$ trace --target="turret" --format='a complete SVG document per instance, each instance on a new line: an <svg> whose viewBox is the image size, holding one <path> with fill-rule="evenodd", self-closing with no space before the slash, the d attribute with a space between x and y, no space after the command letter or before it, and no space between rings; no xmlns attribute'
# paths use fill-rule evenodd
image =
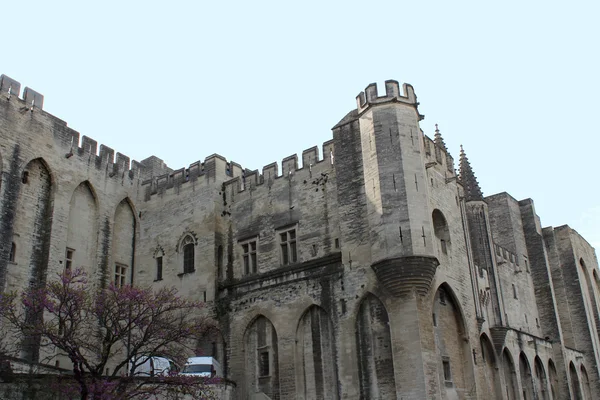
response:
<svg viewBox="0 0 600 400"><path fill-rule="evenodd" d="M339 181L346 172L340 168L340 164L352 169L353 174L362 171L367 214L363 223L367 225L371 264L380 282L392 293L399 296L416 290L422 294L428 291L438 263L434 255L431 215L428 206L428 192L419 122L423 117L418 110L418 103L412 86L405 84L401 95L397 81L385 81L385 95L379 96L376 84L372 84L357 96L357 110L346 117L334 128L334 138L344 144L336 153L336 167ZM359 157L361 165L350 165L350 157ZM350 148L355 149L355 154L351 153Z"/></svg>

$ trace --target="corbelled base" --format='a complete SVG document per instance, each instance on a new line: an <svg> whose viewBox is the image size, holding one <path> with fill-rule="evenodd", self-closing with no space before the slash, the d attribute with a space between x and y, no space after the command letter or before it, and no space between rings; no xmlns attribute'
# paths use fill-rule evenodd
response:
<svg viewBox="0 0 600 400"><path fill-rule="evenodd" d="M372 267L380 283L390 292L395 296L399 297L408 295L412 292L413 288L421 295L426 295L430 289L436 269L439 264L438 258L423 256L407 256L388 259L386 259L373 264Z"/></svg>

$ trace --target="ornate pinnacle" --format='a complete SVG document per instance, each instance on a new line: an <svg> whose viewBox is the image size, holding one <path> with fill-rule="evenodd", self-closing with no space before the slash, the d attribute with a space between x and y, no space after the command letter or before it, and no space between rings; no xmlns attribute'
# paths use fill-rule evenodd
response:
<svg viewBox="0 0 600 400"><path fill-rule="evenodd" d="M460 173L459 178L464 187L465 193L465 197L466 201L479 201L483 200L483 195L477 180L462 145L460 147L460 156L459 163Z"/></svg>
<svg viewBox="0 0 600 400"><path fill-rule="evenodd" d="M435 128L434 143L438 145L444 149L447 150L447 148L445 144L442 136L439 130L438 124L435 124Z"/></svg>

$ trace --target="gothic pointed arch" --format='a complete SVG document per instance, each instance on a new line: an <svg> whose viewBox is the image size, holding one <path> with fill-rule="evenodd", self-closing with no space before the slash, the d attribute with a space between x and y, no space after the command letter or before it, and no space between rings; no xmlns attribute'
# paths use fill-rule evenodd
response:
<svg viewBox="0 0 600 400"><path fill-rule="evenodd" d="M596 296L594 286L596 285L596 281L592 281L589 274L588 269L584 260L580 257L579 262L580 269L583 276L582 288L584 301L589 309L588 314L589 312L588 320L593 320L597 333L600 333L600 314L598 300ZM599 344L597 340L597 335L592 334L592 340L596 339L596 343Z"/></svg>
<svg viewBox="0 0 600 400"><path fill-rule="evenodd" d="M569 372L573 397L574 400L583 400L583 399L580 382L577 370L572 361L571 361L569 365Z"/></svg>
<svg viewBox="0 0 600 400"><path fill-rule="evenodd" d="M516 371L512 356L507 348L504 348L502 355L502 369L505 385L504 384L505 389L506 399L509 400L516 400L521 398L518 396L517 387Z"/></svg>
<svg viewBox="0 0 600 400"><path fill-rule="evenodd" d="M475 386L471 351L468 340L468 334L459 302L448 283L442 283L436 291L432 308L433 314L433 324L438 362L438 371L440 382L444 382L441 389L443 398L461 398L460 396L468 391L472 391Z"/></svg>
<svg viewBox="0 0 600 400"><path fill-rule="evenodd" d="M448 254L451 239L449 227L445 215L438 209L434 209L432 213L432 218L435 236L439 243L441 252L444 254Z"/></svg>
<svg viewBox="0 0 600 400"><path fill-rule="evenodd" d="M498 364L492 343L488 336L484 332L480 337L481 356L484 362L484 375L485 381L489 383L490 387L487 395L490 400L502 399L501 388L501 383L499 373Z"/></svg>
<svg viewBox="0 0 600 400"><path fill-rule="evenodd" d="M394 398L396 391L394 372L393 355L389 322L389 317L384 305L377 297L369 293L361 301L356 318L356 335L358 354L359 379L361 399L385 399Z"/></svg>
<svg viewBox="0 0 600 400"><path fill-rule="evenodd" d="M547 375L542 362L538 355L534 360L534 367L535 387L535 391L539 400L549 400L548 389L548 382Z"/></svg>
<svg viewBox="0 0 600 400"><path fill-rule="evenodd" d="M338 397L338 383L333 326L327 312L318 306L312 304L303 314L299 322L296 333L296 387L297 399L310 400L319 400L334 399Z"/></svg>
<svg viewBox="0 0 600 400"><path fill-rule="evenodd" d="M17 247L23 249L20 253L20 262L26 269L26 276L21 276L19 284L24 286L28 284L33 287L43 287L46 283L49 259L53 209L53 178L47 163L40 157L29 162L21 172L20 187L15 213L13 228L13 237ZM27 338L24 343L24 358L30 361L37 361L39 357L39 338ZM27 311L27 319L34 320L41 317L41 315L35 315Z"/></svg>
<svg viewBox="0 0 600 400"><path fill-rule="evenodd" d="M182 267L182 274L191 273L195 271L196 258L195 249L198 243L197 235L194 232L186 230L180 237L177 246L176 250L181 260Z"/></svg>
<svg viewBox="0 0 600 400"><path fill-rule="evenodd" d="M244 381L242 387L242 399L258 397L261 393L274 400L278 400L280 396L279 374L278 361L278 339L276 331L270 320L263 315L259 315L250 322L245 331L244 337L245 372Z"/></svg>
<svg viewBox="0 0 600 400"><path fill-rule="evenodd" d="M98 205L96 192L89 181L84 181L77 186L73 192L71 198L69 205L69 212L65 253L63 264L64 269L78 268L83 268L90 276L95 268L96 264L98 225Z"/></svg>
<svg viewBox="0 0 600 400"><path fill-rule="evenodd" d="M523 396L524 400L534 400L534 387L533 378L529 362L524 352L521 352L519 356L519 369L522 389L523 391Z"/></svg>
<svg viewBox="0 0 600 400"><path fill-rule="evenodd" d="M136 220L133 205L129 199L125 198L116 207L114 216L112 249L112 261L113 259L112 271L107 271L109 278L117 285L121 286L127 284L133 283L133 268L136 234Z"/></svg>

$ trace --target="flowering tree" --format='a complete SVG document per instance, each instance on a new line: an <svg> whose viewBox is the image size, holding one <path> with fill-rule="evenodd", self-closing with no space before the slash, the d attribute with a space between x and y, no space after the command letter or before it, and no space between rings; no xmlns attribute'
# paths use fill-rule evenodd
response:
<svg viewBox="0 0 600 400"><path fill-rule="evenodd" d="M149 357L156 356L166 357L180 366L193 352L191 346L216 327L208 317L203 316L201 303L189 301L178 297L176 290L164 288L156 291L128 286L118 287L112 284L108 288L95 290L88 283L84 271L78 270L67 270L56 280L50 282L43 288L29 288L20 295L14 292L0 295L0 316L21 344L39 343L42 353L54 357L55 352L69 358L73 366L73 379L67 380L76 385L62 384L58 385L65 394L76 394L82 399L105 400L138 399L150 399L157 396L166 397L187 394L194 398L212 398L207 384L210 379L184 376L172 372L168 375L141 378L135 376L138 369ZM34 320L30 319L31 314L43 316Z"/></svg>

